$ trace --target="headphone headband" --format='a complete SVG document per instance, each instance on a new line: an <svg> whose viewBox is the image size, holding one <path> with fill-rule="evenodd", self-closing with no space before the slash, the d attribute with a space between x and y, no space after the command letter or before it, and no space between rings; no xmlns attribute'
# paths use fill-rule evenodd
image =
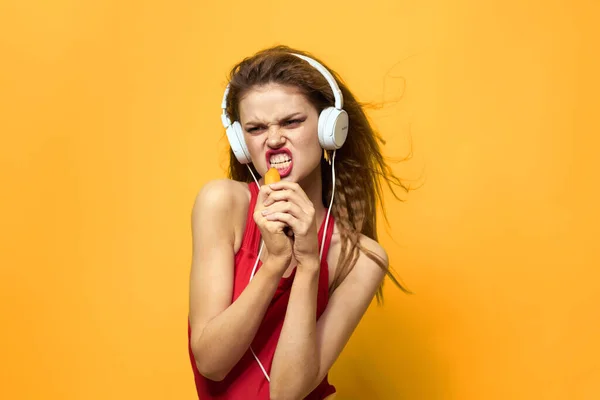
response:
<svg viewBox="0 0 600 400"><path fill-rule="evenodd" d="M321 74L328 82L333 93L335 101L335 108L339 110L343 109L343 95L334 77L322 64L311 58L300 54L289 53L304 60L321 73ZM226 111L227 105L227 98L230 88L230 84L228 83L223 96L221 105L222 113L221 118L224 128L228 128L232 123L228 116Z"/></svg>
<svg viewBox="0 0 600 400"><path fill-rule="evenodd" d="M334 96L335 102L335 108L339 110L343 109L343 96L341 91L339 88L335 79L329 71L321 64L315 60L309 57L300 54L290 53L306 61L323 75L329 84L332 90Z"/></svg>

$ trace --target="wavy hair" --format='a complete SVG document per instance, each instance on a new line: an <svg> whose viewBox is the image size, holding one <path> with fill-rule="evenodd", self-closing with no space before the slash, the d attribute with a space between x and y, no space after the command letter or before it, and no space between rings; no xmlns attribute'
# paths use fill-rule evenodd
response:
<svg viewBox="0 0 600 400"><path fill-rule="evenodd" d="M239 120L239 100L254 87L272 83L297 87L315 107L319 113L334 103L334 97L330 85L319 71L291 53L301 54L317 60L327 68L335 78L344 98L344 109L349 115L349 131L345 143L336 153L336 180L335 195L332 211L340 232L341 248L335 275L329 291L333 292L354 267L361 251L378 264L386 273L393 283L406 293L411 293L398 280L383 260L360 244L360 233L377 241L377 205L379 204L387 220L383 206L382 179L388 185L396 199L401 200L394 190L393 185L399 187L407 193L410 188L397 177L386 163L381 151L380 144L386 143L372 127L363 108L338 75L309 53L286 46L278 45L258 52L252 56L244 59L232 68L229 75L230 88L227 99L227 112L231 120ZM246 167L238 162L231 150L228 174L229 178L244 182L253 182L252 176ZM332 183L328 162L324 158L321 160L323 204L327 207L331 199ZM376 294L378 303L383 302L383 282Z"/></svg>

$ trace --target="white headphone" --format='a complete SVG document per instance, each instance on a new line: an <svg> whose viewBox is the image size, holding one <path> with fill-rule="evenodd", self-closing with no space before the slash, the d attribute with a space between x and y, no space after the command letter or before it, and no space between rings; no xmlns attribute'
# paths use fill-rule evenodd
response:
<svg viewBox="0 0 600 400"><path fill-rule="evenodd" d="M349 124L348 115L343 108L343 95L331 73L324 66L313 59L303 55L290 53L306 61L324 76L332 89L335 100L335 105L324 109L320 114L318 122L318 137L321 147L326 150L335 150L341 148L347 137ZM238 121L231 122L227 114L227 97L230 87L228 83L224 93L221 106L222 110L221 120L224 127L232 150L238 161L243 164L247 164L252 162L251 157L245 142L241 125Z"/></svg>

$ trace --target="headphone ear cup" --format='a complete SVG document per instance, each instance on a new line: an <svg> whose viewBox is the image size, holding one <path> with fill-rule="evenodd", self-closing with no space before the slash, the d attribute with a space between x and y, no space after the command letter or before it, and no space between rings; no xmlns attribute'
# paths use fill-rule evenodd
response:
<svg viewBox="0 0 600 400"><path fill-rule="evenodd" d="M245 143L241 125L236 120L226 130L227 137L230 144L232 150L238 161L242 164L247 164L251 162L251 158L250 153Z"/></svg>
<svg viewBox="0 0 600 400"><path fill-rule="evenodd" d="M318 123L318 137L321 147L327 150L328 144L327 138L331 133L326 131L327 121L329 116L334 108L333 107L329 107L322 110L319 116Z"/></svg>
<svg viewBox="0 0 600 400"><path fill-rule="evenodd" d="M318 134L321 147L327 150L335 150L341 148L345 142L348 133L349 123L348 115L345 110L340 110L333 107L330 107L323 110L319 116L318 127Z"/></svg>

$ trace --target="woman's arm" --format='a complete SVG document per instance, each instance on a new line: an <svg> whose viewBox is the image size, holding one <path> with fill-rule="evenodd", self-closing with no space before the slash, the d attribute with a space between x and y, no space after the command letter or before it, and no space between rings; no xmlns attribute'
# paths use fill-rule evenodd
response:
<svg viewBox="0 0 600 400"><path fill-rule="evenodd" d="M295 399L304 398L312 389L318 375L319 351L317 344L317 329L316 318L317 296L319 281L319 260L315 259L312 265L298 265L291 290L290 297L282 330L275 353L271 369L271 379L270 392L272 400L283 399Z"/></svg>
<svg viewBox="0 0 600 400"><path fill-rule="evenodd" d="M356 265L332 295L323 314L316 323L316 307L320 265L319 252L314 206L300 186L296 183L281 181L270 185L265 192L266 198L264 211L267 220L284 222L294 232L293 249L294 257L298 263L296 275L293 282L285 318L272 363L270 381L270 397L275 400L304 398L318 385L339 355L367 309L384 277L386 272L363 253L359 255ZM361 246L379 256L387 266L387 256L381 245L362 235L360 239Z"/></svg>
<svg viewBox="0 0 600 400"><path fill-rule="evenodd" d="M311 275L311 267L304 275L299 267L293 284L284 324L274 357L271 372L271 399L300 399L309 394L323 379L345 346L366 311L385 275L384 271L376 263L361 252L356 265L332 295L324 312L316 322L316 295L318 283L318 273ZM387 267L387 256L383 248L373 240L363 237L360 243L383 259Z"/></svg>
<svg viewBox="0 0 600 400"><path fill-rule="evenodd" d="M237 206L234 193L239 189L234 181L221 180L210 182L204 186L198 195L192 213L193 247L192 267L190 278L190 303L191 347L199 372L210 380L222 380L246 352L256 333L281 277L278 271L286 269L282 264L289 261L270 257L257 272L253 279L235 302L231 303L233 287L234 253L234 228L232 212Z"/></svg>

